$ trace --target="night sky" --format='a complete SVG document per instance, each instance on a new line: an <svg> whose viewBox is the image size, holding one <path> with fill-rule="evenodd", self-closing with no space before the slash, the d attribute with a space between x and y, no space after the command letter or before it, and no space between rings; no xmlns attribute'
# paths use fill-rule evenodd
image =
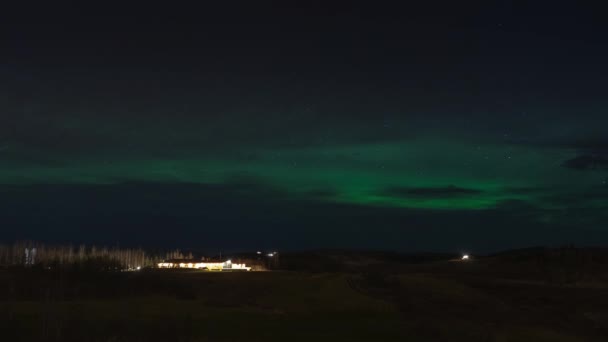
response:
<svg viewBox="0 0 608 342"><path fill-rule="evenodd" d="M507 248L574 243L587 245L608 244L608 23L601 8L574 1L427 2L423 5L333 4L238 3L221 1L190 8L172 4L131 6L100 5L5 8L0 17L0 241L27 239L63 242L220 249L264 249L363 248L408 251L456 251L489 252Z"/></svg>

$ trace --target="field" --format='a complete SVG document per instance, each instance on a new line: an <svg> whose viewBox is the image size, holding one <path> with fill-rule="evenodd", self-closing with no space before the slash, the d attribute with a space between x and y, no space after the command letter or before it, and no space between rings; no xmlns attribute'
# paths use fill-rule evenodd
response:
<svg viewBox="0 0 608 342"><path fill-rule="evenodd" d="M501 273L490 273L487 261L475 260L469 263L446 261L412 264L380 264L358 271L348 270L329 272L284 271L237 273L208 273L196 271L150 270L138 272L92 273L21 269L0 270L0 328L5 341L605 341L608 334L608 284L602 277L570 282L556 282L538 278L538 272L516 276L506 265Z"/></svg>

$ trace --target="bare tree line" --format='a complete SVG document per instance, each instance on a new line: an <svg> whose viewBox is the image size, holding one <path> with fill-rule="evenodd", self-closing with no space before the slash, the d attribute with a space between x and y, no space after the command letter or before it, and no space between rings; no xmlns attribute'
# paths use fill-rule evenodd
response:
<svg viewBox="0 0 608 342"><path fill-rule="evenodd" d="M28 261L28 254L31 261L32 266L44 266L48 267L55 266L59 267L93 263L111 265L115 268L126 269L134 269L146 267L154 265L156 259L150 256L146 255L145 251L141 249L109 248L105 247L87 246L83 244L76 247L71 245L65 246L51 246L36 242L17 242L12 245L0 245L0 265L5 266L13 266L31 264Z"/></svg>
<svg viewBox="0 0 608 342"><path fill-rule="evenodd" d="M55 268L77 268L85 270L135 270L142 268L155 267L160 261L177 259L186 260L216 260L216 258L208 257L195 257L192 252L184 252L179 249L167 251L158 251L154 253L147 253L142 249L98 247L94 245L88 246L84 244L76 245L48 245L43 243L31 241L21 241L11 245L5 244L0 244L0 267L14 267L12 266ZM278 254L271 260L257 260L253 258L232 258L234 262L247 264L255 269L270 269L278 267Z"/></svg>
<svg viewBox="0 0 608 342"><path fill-rule="evenodd" d="M187 253L189 254L185 254L179 249L175 249L177 250L170 251L166 253L166 257L165 260L179 259L192 260L195 258L191 252Z"/></svg>

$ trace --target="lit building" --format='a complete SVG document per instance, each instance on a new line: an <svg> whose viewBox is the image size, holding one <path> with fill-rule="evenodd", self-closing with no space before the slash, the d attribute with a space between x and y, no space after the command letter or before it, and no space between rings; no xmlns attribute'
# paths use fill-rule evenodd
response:
<svg viewBox="0 0 608 342"><path fill-rule="evenodd" d="M224 262L215 262L203 261L199 262L192 260L168 260L157 264L158 268L179 268L196 269L210 271L250 271L252 267L248 267L244 264L232 263L230 259Z"/></svg>

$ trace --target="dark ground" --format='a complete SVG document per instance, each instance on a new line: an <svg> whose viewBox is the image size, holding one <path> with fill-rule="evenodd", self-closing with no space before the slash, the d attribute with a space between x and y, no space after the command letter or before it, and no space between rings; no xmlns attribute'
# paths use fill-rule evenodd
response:
<svg viewBox="0 0 608 342"><path fill-rule="evenodd" d="M282 264L288 271L238 273L210 273L187 271L157 270L111 273L62 271L27 269L5 269L0 271L0 327L3 341L606 341L608 337L608 270L605 251L568 249L548 250L535 249L511 252L467 262L445 260L445 256L431 255L420 257L389 254L330 251L282 256Z"/></svg>

